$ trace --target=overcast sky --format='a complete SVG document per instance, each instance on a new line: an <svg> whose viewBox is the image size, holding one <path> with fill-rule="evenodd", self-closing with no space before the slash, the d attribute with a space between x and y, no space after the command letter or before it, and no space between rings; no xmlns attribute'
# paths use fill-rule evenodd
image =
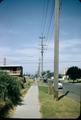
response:
<svg viewBox="0 0 81 120"><path fill-rule="evenodd" d="M44 42L45 46L44 55L44 70L49 70L53 71L54 69L54 65L53 61L54 57L54 7L55 1L53 0L4 0L0 5L0 65L4 65L3 64L4 57L6 57L6 64L9 65L22 65L25 73L30 73L32 74L37 72L38 68L38 64L40 56L40 42L39 35L40 37L42 32L45 37ZM77 66L81 69L81 3L77 0L61 0L60 24L59 47L59 73L64 72L64 70L71 66Z"/></svg>

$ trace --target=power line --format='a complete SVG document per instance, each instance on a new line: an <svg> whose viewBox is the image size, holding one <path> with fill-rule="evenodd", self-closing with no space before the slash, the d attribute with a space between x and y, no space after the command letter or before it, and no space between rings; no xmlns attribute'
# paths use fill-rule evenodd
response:
<svg viewBox="0 0 81 120"><path fill-rule="evenodd" d="M46 23L47 15L48 10L49 0L47 0L47 2L45 14L43 25L43 29L42 34L44 35Z"/></svg>
<svg viewBox="0 0 81 120"><path fill-rule="evenodd" d="M44 22L44 18L45 6L45 0L43 0L43 7L42 11L43 9L42 13L41 22L41 31L42 33L42 29Z"/></svg>
<svg viewBox="0 0 81 120"><path fill-rule="evenodd" d="M70 63L75 62L81 62L81 61L60 61L60 62L64 63L63 62L67 63L72 62Z"/></svg>
<svg viewBox="0 0 81 120"><path fill-rule="evenodd" d="M3 65L6 65L6 60L9 61L10 60L10 62L14 62L12 61L16 62L20 62L33 63L40 63L38 62L34 62L38 59L34 58L36 59L20 59L22 60L19 59L15 60L17 59L12 60L14 59L11 59L7 58L7 60L5 56L4 59L1 61L0 59L0 62L4 62L3 63ZM63 63L68 63L77 62L81 62L81 60L61 60L58 62ZM52 58L44 58L45 61L42 62L46 63L51 63L55 60ZM43 42L43 48L41 48L41 52L43 49L43 54L45 49L46 44L45 46ZM46 60L47 60L47 61L46 62ZM48 60L49 60L49 61L48 62Z"/></svg>
<svg viewBox="0 0 81 120"><path fill-rule="evenodd" d="M53 6L52 4L53 7L50 8L52 8L50 14L51 12L50 17L50 19L47 31L46 35L47 37L47 41L48 39L49 33L51 26L53 15L54 14L54 0L53 1Z"/></svg>

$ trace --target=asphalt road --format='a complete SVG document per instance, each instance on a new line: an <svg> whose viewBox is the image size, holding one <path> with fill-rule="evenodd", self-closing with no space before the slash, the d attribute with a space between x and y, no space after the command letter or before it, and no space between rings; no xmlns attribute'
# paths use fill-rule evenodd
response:
<svg viewBox="0 0 81 120"><path fill-rule="evenodd" d="M68 90L69 92L67 95L67 96L72 98L73 99L79 102L81 101L81 83L67 83L69 82L65 83L61 81L63 85L63 89L59 89L59 92L62 92L64 95ZM47 86L49 85L45 83L44 85Z"/></svg>
<svg viewBox="0 0 81 120"><path fill-rule="evenodd" d="M63 91L61 92L66 93L68 91L70 92L66 95L78 101L81 101L81 84L77 83L63 83L63 89L59 91Z"/></svg>

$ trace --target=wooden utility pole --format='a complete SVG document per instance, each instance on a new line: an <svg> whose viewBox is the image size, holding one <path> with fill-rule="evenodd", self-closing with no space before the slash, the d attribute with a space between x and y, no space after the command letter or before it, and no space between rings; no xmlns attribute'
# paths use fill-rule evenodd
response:
<svg viewBox="0 0 81 120"><path fill-rule="evenodd" d="M6 64L6 56L4 59L3 65L5 66Z"/></svg>
<svg viewBox="0 0 81 120"><path fill-rule="evenodd" d="M38 73L38 78L40 78L40 59L39 57L38 68L38 72L37 75Z"/></svg>
<svg viewBox="0 0 81 120"><path fill-rule="evenodd" d="M58 100L58 81L59 67L59 22L60 8L60 0L55 0L55 12L54 25L54 29L55 27L54 32L54 85L53 89L54 93L54 99Z"/></svg>

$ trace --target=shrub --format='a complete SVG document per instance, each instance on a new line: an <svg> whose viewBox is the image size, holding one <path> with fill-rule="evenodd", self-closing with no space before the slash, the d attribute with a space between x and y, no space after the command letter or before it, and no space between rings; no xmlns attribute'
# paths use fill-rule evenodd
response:
<svg viewBox="0 0 81 120"><path fill-rule="evenodd" d="M15 77L11 76L4 72L0 72L0 99L4 101L5 101L6 104L5 105L1 110L0 108L0 116L4 116L5 111L9 111L7 110L14 107L12 106L15 106L19 104L20 106L21 104L21 100L22 102L21 95L21 84L17 77Z"/></svg>

